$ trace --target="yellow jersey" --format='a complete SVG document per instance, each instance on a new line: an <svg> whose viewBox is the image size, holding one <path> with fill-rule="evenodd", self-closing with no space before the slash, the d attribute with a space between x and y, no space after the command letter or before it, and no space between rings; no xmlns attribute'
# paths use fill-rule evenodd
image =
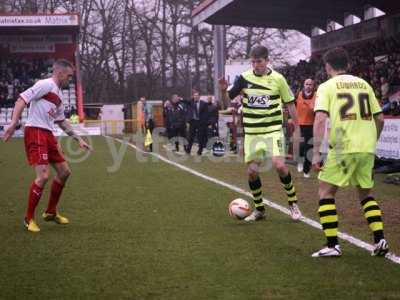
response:
<svg viewBox="0 0 400 300"><path fill-rule="evenodd" d="M294 96L283 75L269 68L267 73L263 75L256 75L253 70L248 70L237 77L232 87L229 91L229 96L232 100L241 93L243 96L243 124L245 135L262 135L282 131L283 118L282 105L295 101Z"/></svg>
<svg viewBox="0 0 400 300"><path fill-rule="evenodd" d="M372 87L364 80L355 76L345 74L335 76L319 86L316 97L314 112L322 111L328 114L330 121L329 146L339 150L343 153L375 153L377 138L377 131L374 116L382 112L381 108L376 98Z"/></svg>

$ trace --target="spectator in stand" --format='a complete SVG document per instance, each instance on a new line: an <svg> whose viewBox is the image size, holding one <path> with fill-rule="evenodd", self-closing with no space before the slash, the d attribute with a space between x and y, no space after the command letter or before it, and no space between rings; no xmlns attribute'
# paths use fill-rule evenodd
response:
<svg viewBox="0 0 400 300"><path fill-rule="evenodd" d="M14 87L12 83L11 82L10 80L7 84L7 90L8 88L7 97L7 101L12 101L12 100L14 97Z"/></svg>
<svg viewBox="0 0 400 300"><path fill-rule="evenodd" d="M394 92L399 91L400 89L400 65L395 67L394 72L391 78L391 85ZM400 64L400 61L399 62Z"/></svg>
<svg viewBox="0 0 400 300"><path fill-rule="evenodd" d="M0 80L0 108L3 105L5 105L5 101L7 100L8 96L8 90L6 82L4 82Z"/></svg>
<svg viewBox="0 0 400 300"><path fill-rule="evenodd" d="M385 77L381 77L380 79L381 87L381 100L383 101L387 101L389 97L389 84L386 78Z"/></svg>
<svg viewBox="0 0 400 300"><path fill-rule="evenodd" d="M70 115L69 119L71 124L79 124L79 117L78 115L75 107L71 107L70 114Z"/></svg>
<svg viewBox="0 0 400 300"><path fill-rule="evenodd" d="M389 98L391 94L397 92L400 88L400 41L399 36L390 38L384 38L364 43L348 46L347 49L352 57L352 64L351 73L364 79L371 83L377 96L382 95L385 99L387 90ZM288 81L291 85L293 91L299 92L301 88L301 78L314 78L316 86L327 79L321 59L317 54L308 61L301 60L297 65L284 68L281 72L287 77ZM385 77L384 87L383 92L381 78Z"/></svg>
<svg viewBox="0 0 400 300"><path fill-rule="evenodd" d="M296 101L296 105L301 134L302 142L300 148L300 159L304 160L298 162L298 172L303 172L305 178L309 178L310 174L309 173L311 169L311 162L308 158L313 156L309 149L312 149L313 125L314 121L315 90L314 81L311 79L306 79L304 82L304 86L302 91L298 95Z"/></svg>
<svg viewBox="0 0 400 300"><path fill-rule="evenodd" d="M25 90L40 78L42 73L49 73L49 67L55 61L51 60L37 59L33 61L28 61L19 57L5 58L0 58L0 106L13 106L20 93Z"/></svg>

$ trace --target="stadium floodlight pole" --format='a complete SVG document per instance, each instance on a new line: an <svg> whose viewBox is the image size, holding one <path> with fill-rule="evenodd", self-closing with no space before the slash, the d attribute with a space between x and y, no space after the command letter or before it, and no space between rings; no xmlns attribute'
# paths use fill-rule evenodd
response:
<svg viewBox="0 0 400 300"><path fill-rule="evenodd" d="M224 29L224 25L214 25L213 28L214 50L214 93L216 101L222 101L222 97L218 82L218 79L225 76L225 42ZM221 102L222 107L224 104Z"/></svg>

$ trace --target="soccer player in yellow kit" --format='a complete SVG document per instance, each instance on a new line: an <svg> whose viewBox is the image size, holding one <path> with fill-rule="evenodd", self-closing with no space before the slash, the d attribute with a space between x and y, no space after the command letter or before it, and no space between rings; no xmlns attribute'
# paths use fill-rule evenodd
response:
<svg viewBox="0 0 400 300"><path fill-rule="evenodd" d="M331 79L320 85L317 92L315 110L313 168L320 171L319 176L320 183L319 190L319 215L321 224L327 240L327 246L312 254L313 257L324 257L341 256L342 253L337 239L338 219L334 198L338 188L346 186L350 184L357 187L359 199L366 219L373 234L375 243L372 256L384 256L388 251L388 244L384 238L382 214L377 202L372 195L374 156L376 145L383 127L384 121L382 112L373 90L369 84L363 79L347 74L349 66L349 57L346 51L340 47L329 51L324 55L325 70ZM329 152L324 166L320 168L320 156L319 152L325 129L325 125L328 117L330 121L330 130L328 139L329 145Z"/></svg>
<svg viewBox="0 0 400 300"><path fill-rule="evenodd" d="M219 82L223 103L233 99L242 94L243 110L244 145L244 160L247 165L248 181L253 198L255 208L251 214L244 219L245 223L262 220L266 215L263 200L262 183L260 177L260 165L270 157L273 167L277 172L287 197L290 215L293 220L298 220L303 216L297 203L297 193L288 167L285 162L285 142L283 130L283 106L286 105L295 126L294 136L297 137L299 131L296 108L294 103L295 99L284 77L279 73L268 67L269 61L269 50L263 46L256 46L251 51L250 55L252 68L238 76L229 92L226 78L221 78Z"/></svg>

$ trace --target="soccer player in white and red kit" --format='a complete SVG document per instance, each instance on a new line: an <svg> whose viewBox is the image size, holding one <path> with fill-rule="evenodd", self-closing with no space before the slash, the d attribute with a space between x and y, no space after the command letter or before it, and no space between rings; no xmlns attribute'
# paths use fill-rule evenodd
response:
<svg viewBox="0 0 400 300"><path fill-rule="evenodd" d="M50 172L49 164L55 169L56 174L52 181L49 201L48 206L43 215L44 221L53 221L59 224L68 224L69 220L58 213L57 209L57 205L67 180L71 173L68 163L65 161L62 150L53 134L55 123L70 136L77 140L81 148L91 150L91 147L80 137L74 132L71 126L64 116L64 107L61 98L62 94L61 89L67 87L73 74L73 66L68 60L57 60L53 65L53 73L51 78L38 81L35 85L20 94L14 108L12 120L10 125L5 132L3 139L6 142L12 137L19 122L23 110L30 103L29 114L24 133L25 150L29 164L35 169L36 177L30 187L28 205L24 221L26 228L31 232L39 232L40 230L34 219L35 209L41 197L45 186L49 178Z"/></svg>

